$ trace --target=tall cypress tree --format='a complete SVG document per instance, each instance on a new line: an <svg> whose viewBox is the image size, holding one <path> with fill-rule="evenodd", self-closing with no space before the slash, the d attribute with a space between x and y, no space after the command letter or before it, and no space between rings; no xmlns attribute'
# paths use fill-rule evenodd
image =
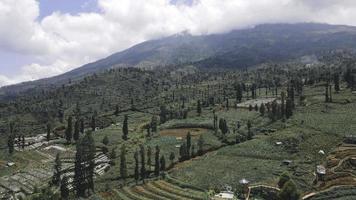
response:
<svg viewBox="0 0 356 200"><path fill-rule="evenodd" d="M147 165L150 171L150 168L152 164L151 158L152 156L152 150L151 146L148 146L147 153Z"/></svg>
<svg viewBox="0 0 356 200"><path fill-rule="evenodd" d="M155 116L152 116L150 126L153 133L156 133L157 132L157 128L158 122L157 116L153 115Z"/></svg>
<svg viewBox="0 0 356 200"><path fill-rule="evenodd" d="M80 128L80 124L79 120L77 120L75 121L74 130L73 138L76 142L79 138Z"/></svg>
<svg viewBox="0 0 356 200"><path fill-rule="evenodd" d="M288 98L286 104L286 118L290 118L293 114L293 107L291 99Z"/></svg>
<svg viewBox="0 0 356 200"><path fill-rule="evenodd" d="M65 130L65 135L67 142L67 143L71 143L73 131L72 118L72 116L69 116L67 123L66 132Z"/></svg>
<svg viewBox="0 0 356 200"><path fill-rule="evenodd" d="M11 133L8 137L8 149L10 154L13 154L14 150L14 138L12 134Z"/></svg>
<svg viewBox="0 0 356 200"><path fill-rule="evenodd" d="M139 162L138 157L138 153L137 150L134 154L135 166L134 173L134 177L137 185L139 178L140 174L139 173Z"/></svg>
<svg viewBox="0 0 356 200"><path fill-rule="evenodd" d="M146 177L146 169L145 164L146 166L145 159L145 149L143 145L140 145L140 149L141 163L141 179L144 181Z"/></svg>
<svg viewBox="0 0 356 200"><path fill-rule="evenodd" d="M158 145L156 146L155 159L155 175L158 176L160 171L160 149Z"/></svg>
<svg viewBox="0 0 356 200"><path fill-rule="evenodd" d="M85 126L84 121L82 118L80 121L80 132L83 134L85 130Z"/></svg>
<svg viewBox="0 0 356 200"><path fill-rule="evenodd" d="M199 116L200 116L202 112L201 103L199 99L197 102L197 112Z"/></svg>
<svg viewBox="0 0 356 200"><path fill-rule="evenodd" d="M161 171L165 171L166 169L166 163L164 155L162 155L160 159L160 169Z"/></svg>
<svg viewBox="0 0 356 200"><path fill-rule="evenodd" d="M52 182L53 184L58 186L61 182L61 174L62 164L60 159L60 155L58 152L56 155L54 167L54 173L52 178Z"/></svg>
<svg viewBox="0 0 356 200"><path fill-rule="evenodd" d="M50 123L47 123L46 128L47 135L46 136L47 141L51 140L50 139L51 130L51 126Z"/></svg>
<svg viewBox="0 0 356 200"><path fill-rule="evenodd" d="M96 119L94 115L93 115L91 119L91 125L92 131L95 131L96 127Z"/></svg>
<svg viewBox="0 0 356 200"><path fill-rule="evenodd" d="M68 179L66 175L64 175L61 181L60 186L60 190L61 198L64 200L65 200L69 199L69 191L70 193L68 186Z"/></svg>
<svg viewBox="0 0 356 200"><path fill-rule="evenodd" d="M198 155L202 155L203 154L203 150L204 140L202 135L201 134L198 140L198 153L197 151Z"/></svg>
<svg viewBox="0 0 356 200"><path fill-rule="evenodd" d="M285 98L285 92L283 92L285 91L281 92L281 112L282 118L286 117L286 113Z"/></svg>
<svg viewBox="0 0 356 200"><path fill-rule="evenodd" d="M122 138L125 140L129 139L128 138L128 116L126 115L125 114L124 118L122 130L123 133Z"/></svg>
<svg viewBox="0 0 356 200"><path fill-rule="evenodd" d="M186 152L187 150L187 156L186 154L188 160L190 157L191 143L191 134L189 131L186 137L186 141L187 147Z"/></svg>
<svg viewBox="0 0 356 200"><path fill-rule="evenodd" d="M241 102L243 96L242 92L243 93L242 89L241 84L237 84L236 89L236 100L239 102Z"/></svg>
<svg viewBox="0 0 356 200"><path fill-rule="evenodd" d="M340 78L338 73L335 73L334 76L334 88L336 92L339 92L340 90Z"/></svg>
<svg viewBox="0 0 356 200"><path fill-rule="evenodd" d="M327 83L325 86L325 102L329 102L329 88Z"/></svg>
<svg viewBox="0 0 356 200"><path fill-rule="evenodd" d="M123 144L121 148L120 161L120 175L123 180L125 180L127 177L127 172L126 157L126 148L124 144Z"/></svg>
<svg viewBox="0 0 356 200"><path fill-rule="evenodd" d="M77 197L84 197L88 196L90 191L94 192L94 181L93 181L95 162L94 163L95 153L95 148L94 141L90 131L86 135L77 142L76 149L77 150L75 158L74 180L73 182Z"/></svg>

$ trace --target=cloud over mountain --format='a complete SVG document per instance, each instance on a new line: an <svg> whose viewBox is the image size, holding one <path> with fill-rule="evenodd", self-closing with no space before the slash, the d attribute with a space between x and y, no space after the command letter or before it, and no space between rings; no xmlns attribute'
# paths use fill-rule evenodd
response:
<svg viewBox="0 0 356 200"><path fill-rule="evenodd" d="M28 80L32 80L60 74L118 51L120 51L140 42L174 34L185 30L194 35L217 33L254 26L258 24L267 23L321 22L326 23L356 25L356 21L353 20L356 15L356 2L352 0L262 0L202 0L184 1L156 0L97 0L98 12L89 12L73 14L55 12L39 20L40 10L39 2L35 0L1 0L0 5L0 50L6 52L14 52L24 55L33 57L34 62L21 67L21 73L15 77L7 77L0 74L0 86Z"/></svg>

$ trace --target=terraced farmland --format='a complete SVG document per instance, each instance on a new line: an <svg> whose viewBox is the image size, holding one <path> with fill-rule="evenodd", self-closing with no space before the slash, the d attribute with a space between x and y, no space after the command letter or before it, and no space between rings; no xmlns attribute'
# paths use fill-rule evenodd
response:
<svg viewBox="0 0 356 200"><path fill-rule="evenodd" d="M203 200L208 198L205 192L185 187L182 185L178 185L174 183L168 179L169 180L159 180L147 183L143 185L139 185L131 187L125 187L117 191L116 189L116 194L119 199L126 200Z"/></svg>

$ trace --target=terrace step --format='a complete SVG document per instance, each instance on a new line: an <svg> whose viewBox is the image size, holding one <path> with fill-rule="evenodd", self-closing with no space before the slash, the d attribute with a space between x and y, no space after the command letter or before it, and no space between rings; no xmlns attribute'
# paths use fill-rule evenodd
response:
<svg viewBox="0 0 356 200"><path fill-rule="evenodd" d="M126 187L125 186L122 190L123 194L133 200L152 200L150 199L145 197L139 196L131 191L130 188Z"/></svg>
<svg viewBox="0 0 356 200"><path fill-rule="evenodd" d="M140 186L136 186L132 188L132 191L142 196L146 197L150 199L159 200L170 200L166 198L159 195L153 193L145 189L144 187Z"/></svg>
<svg viewBox="0 0 356 200"><path fill-rule="evenodd" d="M152 183L154 186L160 189L169 193L175 194L176 196L180 196L184 198L192 199L197 200L203 200L203 193L199 194L195 193L194 191L178 187L178 186L168 183L164 181L157 181Z"/></svg>
<svg viewBox="0 0 356 200"><path fill-rule="evenodd" d="M158 194L169 199L174 200L188 200L190 199L181 196L177 196L171 193L165 191L157 187L151 183L147 183L144 187L145 187L145 189L153 193Z"/></svg>

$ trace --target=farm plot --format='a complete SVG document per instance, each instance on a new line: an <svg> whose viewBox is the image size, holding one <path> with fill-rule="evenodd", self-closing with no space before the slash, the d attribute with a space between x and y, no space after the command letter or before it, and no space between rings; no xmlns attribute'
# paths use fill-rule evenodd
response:
<svg viewBox="0 0 356 200"><path fill-rule="evenodd" d="M125 200L183 200L203 200L206 196L205 192L200 191L189 188L184 188L184 186L177 185L172 182L168 180L159 180L147 183L143 185L139 185L131 187L125 187L118 191L116 191L118 197Z"/></svg>

